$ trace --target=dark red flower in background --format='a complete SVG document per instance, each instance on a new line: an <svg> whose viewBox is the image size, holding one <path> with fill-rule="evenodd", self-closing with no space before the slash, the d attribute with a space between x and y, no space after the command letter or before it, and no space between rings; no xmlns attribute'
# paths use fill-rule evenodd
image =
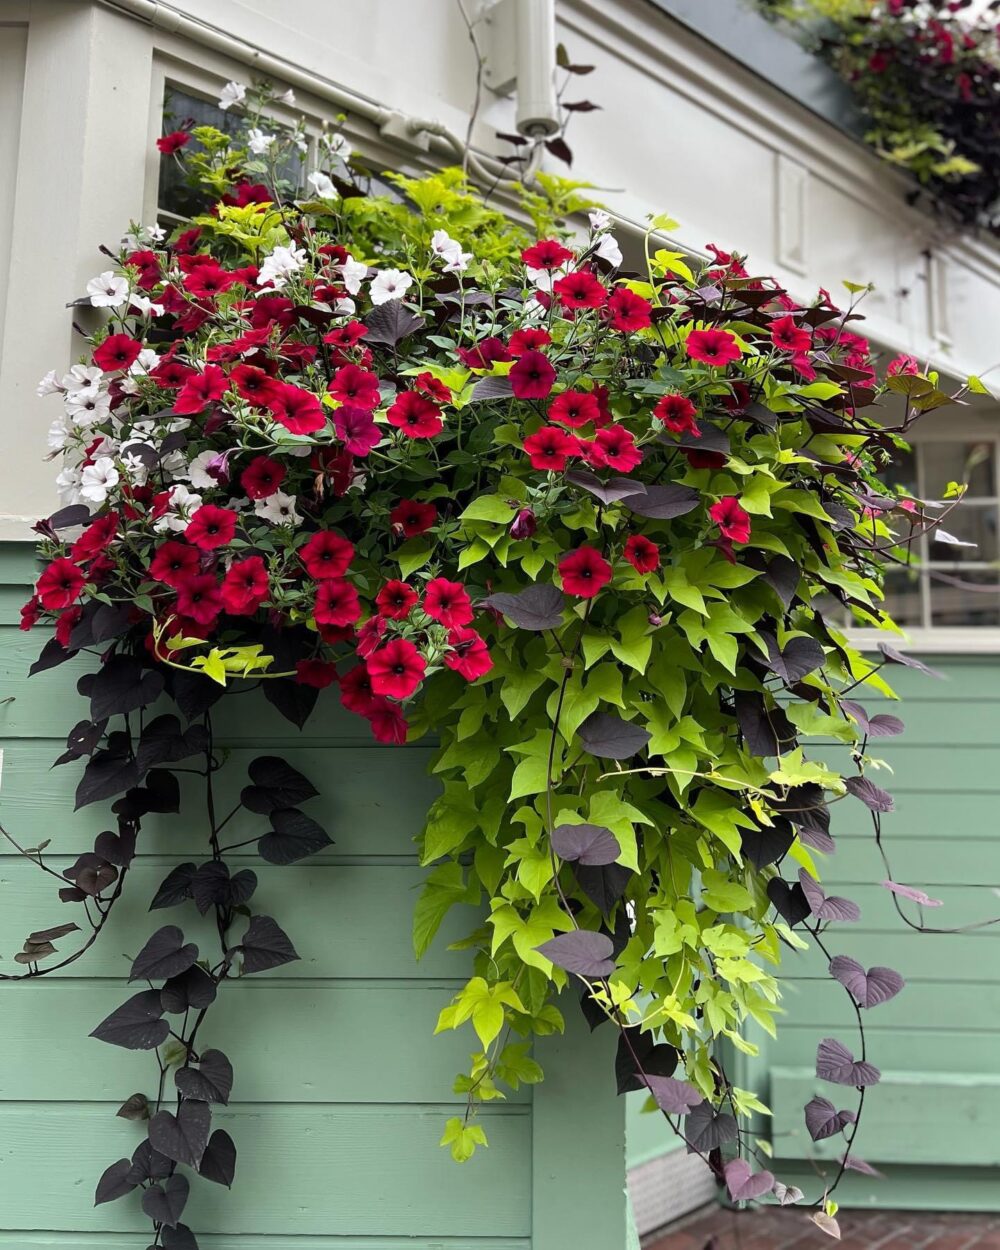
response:
<svg viewBox="0 0 1000 1250"><path fill-rule="evenodd" d="M523 399L544 399L550 394L556 377L556 372L552 364L540 351L529 350L522 353L508 375L515 398Z"/></svg>
<svg viewBox="0 0 1000 1250"><path fill-rule="evenodd" d="M81 594L86 580L83 574L72 561L63 557L56 557L48 566L40 577L36 586L36 593L41 606L47 610L59 610L70 606Z"/></svg>
<svg viewBox="0 0 1000 1250"><path fill-rule="evenodd" d="M653 416L662 422L665 427L675 433L688 433L695 437L701 437L696 420L698 410L690 399L678 393L672 393L662 396L653 409Z"/></svg>
<svg viewBox="0 0 1000 1250"><path fill-rule="evenodd" d="M539 327L529 327L515 331L511 336L509 343L509 351L511 356L517 357L529 350L537 350L549 345L552 341L549 332Z"/></svg>
<svg viewBox="0 0 1000 1250"><path fill-rule="evenodd" d="M444 654L444 662L447 667L457 672L468 681L473 681L491 670L493 665L486 642L474 630L461 627L450 630L448 637L449 650Z"/></svg>
<svg viewBox="0 0 1000 1250"><path fill-rule="evenodd" d="M192 415L200 413L211 403L218 401L225 394L229 387L229 380L219 365L209 364L203 372L192 375L184 382L174 402L173 409L177 415Z"/></svg>
<svg viewBox="0 0 1000 1250"><path fill-rule="evenodd" d="M323 428L326 423L326 418L323 408L315 395L296 386L282 382L277 396L267 405L274 417L291 432L297 434L307 434L314 433Z"/></svg>
<svg viewBox="0 0 1000 1250"><path fill-rule="evenodd" d="M612 578L612 567L596 549L585 545L563 556L558 566L564 589L566 593L585 598L594 597Z"/></svg>
<svg viewBox="0 0 1000 1250"><path fill-rule="evenodd" d="M213 574L207 572L194 574L178 584L176 588L178 613L202 625L212 625L224 608L221 590Z"/></svg>
<svg viewBox="0 0 1000 1250"><path fill-rule="evenodd" d="M126 334L111 334L93 352L93 362L105 372L128 369L134 364L142 350L142 343Z"/></svg>
<svg viewBox="0 0 1000 1250"><path fill-rule="evenodd" d="M184 542L169 539L157 548L150 564L149 573L152 578L175 588L199 571L200 559L197 549Z"/></svg>
<svg viewBox="0 0 1000 1250"><path fill-rule="evenodd" d="M725 330L692 330L685 341L686 352L691 359L714 366L721 366L740 359L742 351L734 336Z"/></svg>
<svg viewBox="0 0 1000 1250"><path fill-rule="evenodd" d="M596 309L603 307L607 301L607 291L600 281L588 270L578 270L555 281L553 285L553 291L564 308L572 310Z"/></svg>
<svg viewBox="0 0 1000 1250"><path fill-rule="evenodd" d="M328 579L318 582L314 610L314 615L317 623L322 625L343 626L352 625L360 619L361 607L356 589L346 580Z"/></svg>
<svg viewBox="0 0 1000 1250"><path fill-rule="evenodd" d="M374 694L401 700L409 698L416 690L425 675L426 663L414 645L405 639L393 639L365 660Z"/></svg>
<svg viewBox="0 0 1000 1250"><path fill-rule="evenodd" d="M157 138L156 143L157 148L162 154L171 155L184 147L191 140L191 134L184 130L178 130Z"/></svg>
<svg viewBox="0 0 1000 1250"><path fill-rule="evenodd" d="M337 670L335 664L318 659L304 659L296 662L296 675L295 679L298 683L320 689L326 688L337 680Z"/></svg>
<svg viewBox="0 0 1000 1250"><path fill-rule="evenodd" d="M353 364L347 364L338 369L328 386L329 392L343 404L348 404L364 408L370 411L378 407L380 400L379 383L376 375Z"/></svg>
<svg viewBox="0 0 1000 1250"><path fill-rule="evenodd" d="M724 497L709 508L709 516L718 526L723 537L733 542L747 543L751 533L751 522L750 517L736 497Z"/></svg>
<svg viewBox="0 0 1000 1250"><path fill-rule="evenodd" d="M418 601L418 596L414 589L405 582L397 579L386 582L376 597L375 603L380 615L388 619L398 620L405 619L409 614L412 608Z"/></svg>
<svg viewBox="0 0 1000 1250"><path fill-rule="evenodd" d="M269 498L279 489L286 476L286 469L281 463L267 456L256 456L242 473L240 477L241 486L251 500L257 500Z"/></svg>
<svg viewBox="0 0 1000 1250"><path fill-rule="evenodd" d="M456 348L456 354L467 367L473 369L490 369L494 363L509 361L512 357L506 346L501 339L495 336L491 336L483 339L471 348Z"/></svg>
<svg viewBox="0 0 1000 1250"><path fill-rule="evenodd" d="M268 597L269 587L267 569L262 558L258 556L250 556L242 560L234 562L224 577L221 589L224 610L231 615L252 615Z"/></svg>
<svg viewBox="0 0 1000 1250"><path fill-rule="evenodd" d="M423 607L428 616L449 628L453 628L466 625L473 619L474 613L470 599L464 587L459 583L442 578L435 578L428 583L425 591Z"/></svg>
<svg viewBox="0 0 1000 1250"><path fill-rule="evenodd" d="M626 287L619 286L608 299L608 312L611 325L613 329L622 333L632 333L648 328L651 324L652 305L648 301L637 295Z"/></svg>
<svg viewBox="0 0 1000 1250"><path fill-rule="evenodd" d="M310 575L317 580L343 577L347 572L355 551L354 545L347 540L329 531L319 531L313 535L299 551L299 556Z"/></svg>
<svg viewBox="0 0 1000 1250"><path fill-rule="evenodd" d="M415 537L425 532L435 524L437 519L437 510L434 504L410 500L402 500L392 508L389 515L390 527L396 532L407 538Z"/></svg>
<svg viewBox="0 0 1000 1250"><path fill-rule="evenodd" d="M632 535L626 541L623 552L625 558L640 574L647 574L653 572L659 567L660 559L660 552L658 546L643 535Z"/></svg>
<svg viewBox="0 0 1000 1250"><path fill-rule="evenodd" d="M411 438L432 438L444 428L440 410L435 403L425 396L413 391L401 393L387 411L387 418L390 424L401 430L403 434Z"/></svg>
<svg viewBox="0 0 1000 1250"><path fill-rule="evenodd" d="M797 354L808 351L812 343L812 334L798 325L792 316L785 316L772 321L770 327L771 338L775 346L781 350Z"/></svg>
<svg viewBox="0 0 1000 1250"><path fill-rule="evenodd" d="M347 452L360 457L365 457L382 440L382 434L370 411L364 408L346 405L335 410L332 417L337 436L342 441Z"/></svg>
<svg viewBox="0 0 1000 1250"><path fill-rule="evenodd" d="M570 389L561 393L550 402L547 411L549 419L572 428L579 428L591 422L596 422L601 418L598 402L595 396L588 392Z"/></svg>
<svg viewBox="0 0 1000 1250"><path fill-rule="evenodd" d="M237 520L237 514L232 510L209 504L204 504L193 513L184 531L184 535L188 542L203 550L209 550L229 544L235 535Z"/></svg>
<svg viewBox="0 0 1000 1250"><path fill-rule="evenodd" d="M554 426L544 426L539 430L525 439L523 445L525 451L529 455L533 469L560 471L566 467L568 458L578 452L577 440Z"/></svg>
<svg viewBox="0 0 1000 1250"><path fill-rule="evenodd" d="M523 251L520 257L526 266L533 269L548 270L559 268L573 259L573 253L560 242L554 239L542 239Z"/></svg>

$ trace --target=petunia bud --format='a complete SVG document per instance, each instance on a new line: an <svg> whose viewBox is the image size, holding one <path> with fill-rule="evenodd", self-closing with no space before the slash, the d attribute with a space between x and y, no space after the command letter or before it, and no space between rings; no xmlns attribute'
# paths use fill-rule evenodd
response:
<svg viewBox="0 0 1000 1250"><path fill-rule="evenodd" d="M650 612L648 616L648 621L651 626L658 627L663 624L663 618L654 612Z"/></svg>
<svg viewBox="0 0 1000 1250"><path fill-rule="evenodd" d="M537 524L534 512L529 508L523 508L518 511L511 524L509 533L513 539L528 539L536 532Z"/></svg>

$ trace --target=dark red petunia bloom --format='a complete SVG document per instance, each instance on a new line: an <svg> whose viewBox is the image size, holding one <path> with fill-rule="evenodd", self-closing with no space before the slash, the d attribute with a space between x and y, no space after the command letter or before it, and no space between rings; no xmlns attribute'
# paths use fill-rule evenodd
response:
<svg viewBox="0 0 1000 1250"><path fill-rule="evenodd" d="M679 434L686 433L696 437L702 436L696 422L697 408L690 399L678 393L673 393L662 396L653 409L653 417L662 422L667 429Z"/></svg>
<svg viewBox="0 0 1000 1250"><path fill-rule="evenodd" d="M707 451L692 448L682 447L681 452L687 460L690 467L697 469L707 468L711 469L723 467L726 462L726 457L723 453Z"/></svg>
<svg viewBox="0 0 1000 1250"><path fill-rule="evenodd" d="M376 597L375 604L380 615L385 618L395 620L401 620L406 618L418 600L418 596L411 586L400 580L390 580L382 588Z"/></svg>
<svg viewBox="0 0 1000 1250"><path fill-rule="evenodd" d="M358 630L355 645L355 652L362 658L368 658L381 644L387 629L387 618L377 615L372 617Z"/></svg>
<svg viewBox="0 0 1000 1250"><path fill-rule="evenodd" d="M389 744L400 745L406 741L408 725L399 706L383 698L374 698L367 716L376 741Z"/></svg>
<svg viewBox="0 0 1000 1250"><path fill-rule="evenodd" d="M642 462L643 454L636 445L633 435L622 426L612 426L598 431L594 440L595 449L600 464L621 472L628 472Z"/></svg>
<svg viewBox="0 0 1000 1250"><path fill-rule="evenodd" d="M318 581L333 578L342 578L346 573L355 552L354 545L347 540L329 531L319 531L313 535L299 551L299 556L311 577Z"/></svg>
<svg viewBox="0 0 1000 1250"><path fill-rule="evenodd" d="M472 348L457 348L456 353L466 367L473 369L490 369L494 363L508 361L512 358L508 349L501 339L495 336L491 336L483 339Z"/></svg>
<svg viewBox="0 0 1000 1250"><path fill-rule="evenodd" d="M334 663L313 658L296 661L296 682L319 689L323 689L328 687L337 680L337 669Z"/></svg>
<svg viewBox="0 0 1000 1250"><path fill-rule="evenodd" d="M751 533L751 523L750 516L740 504L736 497L724 497L709 508L709 516L718 526L723 537L733 542L747 543Z"/></svg>
<svg viewBox="0 0 1000 1250"><path fill-rule="evenodd" d="M191 140L191 134L184 130L178 130L159 137L156 141L156 146L160 153L168 155L173 154L185 146Z"/></svg>
<svg viewBox="0 0 1000 1250"><path fill-rule="evenodd" d="M216 262L212 262L195 266L185 275L182 285L189 294L202 299L213 299L230 288L235 280L235 276Z"/></svg>
<svg viewBox="0 0 1000 1250"><path fill-rule="evenodd" d="M561 558L558 567L566 593L588 598L595 596L612 578L612 567L597 550L589 546L584 545Z"/></svg>
<svg viewBox="0 0 1000 1250"><path fill-rule="evenodd" d="M463 585L443 578L435 578L428 583L425 591L423 607L428 616L449 628L454 628L466 625L473 620L474 613L470 599Z"/></svg>
<svg viewBox="0 0 1000 1250"><path fill-rule="evenodd" d="M133 251L125 258L125 264L136 269L138 273L138 285L141 289L148 290L155 286L161 277L160 262L156 253L147 249Z"/></svg>
<svg viewBox="0 0 1000 1250"><path fill-rule="evenodd" d="M174 412L178 415L191 415L201 413L209 404L219 400L229 387L229 381L222 369L216 365L207 365L204 372L189 377L180 390L174 402Z"/></svg>
<svg viewBox="0 0 1000 1250"><path fill-rule="evenodd" d="M537 350L549 345L552 341L549 332L539 327L527 327L516 331L512 334L508 345L510 356L518 357L528 350Z"/></svg>
<svg viewBox="0 0 1000 1250"><path fill-rule="evenodd" d="M569 457L577 454L579 447L577 440L554 426L545 426L525 439L523 445L524 451L529 455L533 469L560 471L565 469Z"/></svg>
<svg viewBox="0 0 1000 1250"><path fill-rule="evenodd" d="M573 259L573 253L556 239L542 239L523 251L520 257L526 266L533 269L550 270L558 268Z"/></svg>
<svg viewBox="0 0 1000 1250"><path fill-rule="evenodd" d="M355 347L368 332L368 327L357 321L352 321L324 335L323 342L342 350L349 350Z"/></svg>
<svg viewBox="0 0 1000 1250"><path fill-rule="evenodd" d="M175 588L197 573L200 567L200 558L197 550L185 542L170 540L160 545L155 552L149 568L149 573L152 578Z"/></svg>
<svg viewBox="0 0 1000 1250"><path fill-rule="evenodd" d="M608 312L612 329L622 333L632 333L648 328L651 324L652 305L648 301L637 295L626 287L618 286L608 300Z"/></svg>
<svg viewBox="0 0 1000 1250"><path fill-rule="evenodd" d="M332 416L334 427L346 450L353 455L364 457L381 441L382 435L370 411L364 408L346 405L335 410Z"/></svg>
<svg viewBox="0 0 1000 1250"><path fill-rule="evenodd" d="M371 411L378 407L380 400L379 383L376 375L353 364L347 364L337 370L327 389L340 403L360 407Z"/></svg>
<svg viewBox="0 0 1000 1250"><path fill-rule="evenodd" d="M797 354L807 351L812 346L812 337L811 333L797 324L792 316L785 316L772 321L770 327L771 338L775 346L781 350Z"/></svg>
<svg viewBox="0 0 1000 1250"><path fill-rule="evenodd" d="M36 586L36 593L41 606L46 610L60 610L72 605L81 594L86 580L83 573L68 559L64 557L55 558L41 575Z"/></svg>
<svg viewBox="0 0 1000 1250"><path fill-rule="evenodd" d="M556 377L556 370L546 356L535 350L529 350L522 353L508 375L515 398L523 399L544 399L550 394Z"/></svg>
<svg viewBox="0 0 1000 1250"><path fill-rule="evenodd" d="M436 378L429 372L422 372L415 377L413 385L415 390L440 403L450 403L453 399L453 395L450 389L440 380Z"/></svg>
<svg viewBox="0 0 1000 1250"><path fill-rule="evenodd" d="M106 372L128 369L134 364L143 348L142 343L126 334L111 334L93 352L93 363Z"/></svg>
<svg viewBox="0 0 1000 1250"><path fill-rule="evenodd" d="M202 625L212 625L224 608L221 590L212 573L199 573L188 578L176 587L178 612Z"/></svg>
<svg viewBox="0 0 1000 1250"><path fill-rule="evenodd" d="M269 410L277 421L294 434L306 434L315 433L326 425L326 417L319 400L311 393L291 384L281 382L278 394L268 405Z"/></svg>
<svg viewBox="0 0 1000 1250"><path fill-rule="evenodd" d="M39 620L41 609L41 605L37 595L33 594L25 604L20 609L20 616L19 629L22 631L29 631Z"/></svg>
<svg viewBox="0 0 1000 1250"><path fill-rule="evenodd" d="M586 270L578 270L555 281L552 292L557 296L564 308L573 310L586 309L595 309L603 307L607 301L607 292L604 286L593 274Z"/></svg>
<svg viewBox="0 0 1000 1250"><path fill-rule="evenodd" d="M365 716L369 714L375 702L368 670L363 664L359 664L344 674L340 681L341 703L349 711Z"/></svg>
<svg viewBox="0 0 1000 1250"><path fill-rule="evenodd" d="M163 389L176 389L182 387L188 380L196 375L192 368L176 360L164 360L151 371L150 376Z"/></svg>
<svg viewBox="0 0 1000 1250"><path fill-rule="evenodd" d="M253 500L259 500L268 498L278 491L286 475L286 469L281 463L269 457L261 455L254 458L240 476L240 483L249 498Z"/></svg>
<svg viewBox="0 0 1000 1250"><path fill-rule="evenodd" d="M389 516L390 525L393 531L407 538L415 537L425 532L435 524L437 519L437 510L434 504L408 500L402 500L391 509Z"/></svg>
<svg viewBox="0 0 1000 1250"><path fill-rule="evenodd" d="M69 556L77 563L88 561L105 551L115 539L118 533L119 517L114 513L110 513L97 519L88 526L72 545Z"/></svg>
<svg viewBox="0 0 1000 1250"><path fill-rule="evenodd" d="M69 649L71 633L82 617L83 609L81 605L74 605L62 611L57 619L54 632L56 641L65 649Z"/></svg>
<svg viewBox="0 0 1000 1250"><path fill-rule="evenodd" d="M296 321L295 306L291 300L284 296L275 295L257 297L252 303L252 309L250 317L251 324L254 329L260 329L276 324L284 328L290 328Z"/></svg>
<svg viewBox="0 0 1000 1250"><path fill-rule="evenodd" d="M686 340L685 345L688 356L692 359L712 366L723 366L742 357L742 351L733 335L726 331L713 329L691 331Z"/></svg>
<svg viewBox="0 0 1000 1250"><path fill-rule="evenodd" d="M474 630L467 628L456 628L449 631L448 640L450 650L446 652L443 658L446 666L457 672L468 681L473 681L491 670L493 665L486 643Z"/></svg>
<svg viewBox="0 0 1000 1250"><path fill-rule="evenodd" d="M250 556L232 564L223 580L221 591L225 612L234 615L252 615L268 597L269 585L267 570L263 560L260 556Z"/></svg>
<svg viewBox="0 0 1000 1250"><path fill-rule="evenodd" d="M318 582L314 610L314 615L318 624L340 626L352 625L360 619L361 607L355 587L345 580L331 578Z"/></svg>
<svg viewBox="0 0 1000 1250"><path fill-rule="evenodd" d="M548 406L547 413L549 419L572 428L580 428L591 422L597 423L600 419L600 412L597 398L589 392L573 390L567 390L554 398Z"/></svg>
<svg viewBox="0 0 1000 1250"><path fill-rule="evenodd" d="M510 536L516 540L522 540L532 537L537 529L537 518L532 508L521 508L516 514L509 528Z"/></svg>
<svg viewBox="0 0 1000 1250"><path fill-rule="evenodd" d="M625 559L641 574L647 574L653 572L659 567L660 559L660 551L657 545L643 535L632 535L626 541L623 552Z"/></svg>
<svg viewBox="0 0 1000 1250"><path fill-rule="evenodd" d="M443 425L440 410L435 403L426 397L415 392L410 391L401 393L387 411L387 418L390 424L399 429L409 438L430 438L441 432Z"/></svg>
<svg viewBox="0 0 1000 1250"><path fill-rule="evenodd" d="M235 511L209 504L204 504L195 510L184 531L184 538L200 550L210 550L227 545L231 542L235 535L237 520L237 515Z"/></svg>
<svg viewBox="0 0 1000 1250"><path fill-rule="evenodd" d="M425 675L426 663L414 645L406 640L397 638L392 640L367 659L366 663L373 693L398 700L405 700L415 692Z"/></svg>
<svg viewBox="0 0 1000 1250"><path fill-rule="evenodd" d="M239 395L248 402L267 407L279 396L281 383L264 370L256 366L244 363L236 366L231 370L230 377Z"/></svg>
<svg viewBox="0 0 1000 1250"><path fill-rule="evenodd" d="M906 375L914 375L919 373L920 367L916 358L906 353L902 353L896 356L888 365L886 369L887 376Z"/></svg>

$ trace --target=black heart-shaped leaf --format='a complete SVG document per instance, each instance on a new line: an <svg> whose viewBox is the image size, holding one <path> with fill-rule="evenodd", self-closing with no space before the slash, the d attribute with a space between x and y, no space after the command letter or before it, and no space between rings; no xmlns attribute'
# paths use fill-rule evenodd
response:
<svg viewBox="0 0 1000 1250"><path fill-rule="evenodd" d="M178 1224L176 1228L172 1229L168 1227L161 1230L161 1244L162 1250L199 1250L197 1239L190 1228L183 1224Z"/></svg>
<svg viewBox="0 0 1000 1250"><path fill-rule="evenodd" d="M185 944L183 932L177 927L168 925L156 931L149 939L133 962L129 980L154 980L179 976L194 964L198 957L198 946L192 943Z"/></svg>
<svg viewBox="0 0 1000 1250"><path fill-rule="evenodd" d="M800 923L811 914L811 910L801 886L797 882L791 885L778 876L768 882L766 890L769 899L778 913L791 928Z"/></svg>
<svg viewBox="0 0 1000 1250"><path fill-rule="evenodd" d="M120 1159L108 1167L104 1172L98 1182L95 1193L94 1206L100 1205L115 1200L128 1194L136 1187L136 1183L128 1179L132 1166L129 1159Z"/></svg>
<svg viewBox="0 0 1000 1250"><path fill-rule="evenodd" d="M262 756L254 759L248 767L248 773L256 788L267 792L270 805L265 808L254 807L249 810L268 812L276 808L293 807L318 795L318 791L309 780L280 757Z"/></svg>
<svg viewBox="0 0 1000 1250"><path fill-rule="evenodd" d="M652 1032L643 1032L636 1026L628 1026L620 1031L615 1063L618 1095L645 1088L644 1084L639 1075L640 1070L647 1075L667 1078L672 1077L676 1069L679 1055L676 1049L667 1043L657 1043Z"/></svg>
<svg viewBox="0 0 1000 1250"><path fill-rule="evenodd" d="M202 1053L198 1066L179 1068L175 1074L175 1086L187 1098L210 1103L228 1104L233 1082L233 1070L230 1062L223 1052L210 1048Z"/></svg>
<svg viewBox="0 0 1000 1250"><path fill-rule="evenodd" d="M147 990L134 995L112 1013L94 1029L90 1035L102 1041L128 1049L141 1050L153 1050L165 1041L170 1031L168 1022L162 1019L163 1012L159 991Z"/></svg>
<svg viewBox="0 0 1000 1250"><path fill-rule="evenodd" d="M200 913L204 916L214 905L226 905L228 901L230 878L230 870L222 860L210 860L199 866L190 881L191 895Z"/></svg>
<svg viewBox="0 0 1000 1250"><path fill-rule="evenodd" d="M132 1154L131 1168L127 1178L137 1184L164 1179L172 1173L173 1167L172 1161L153 1149L148 1140L142 1141Z"/></svg>
<svg viewBox="0 0 1000 1250"><path fill-rule="evenodd" d="M251 918L246 932L240 945L243 955L243 971L249 974L265 971L299 959L298 955L289 938L272 918L260 914Z"/></svg>
<svg viewBox="0 0 1000 1250"><path fill-rule="evenodd" d="M781 817L775 817L772 825L740 830L742 852L758 871L782 859L788 851L795 839L795 832L790 821Z"/></svg>
<svg viewBox="0 0 1000 1250"><path fill-rule="evenodd" d="M922 662L901 652L887 643L880 643L879 648L887 662L896 664L914 669L928 675L939 678L943 678L943 674L931 668Z"/></svg>
<svg viewBox="0 0 1000 1250"><path fill-rule="evenodd" d="M563 824L553 830L551 836L551 848L561 859L590 866L600 866L614 863L621 852L620 846L612 831L603 826L585 823L581 824Z"/></svg>
<svg viewBox="0 0 1000 1250"><path fill-rule="evenodd" d="M764 758L781 754L793 748L796 738L796 731L782 708L776 705L769 707L760 693L741 691L734 695L734 705L738 723L748 750L754 755Z"/></svg>
<svg viewBox="0 0 1000 1250"><path fill-rule="evenodd" d="M890 794L873 783L866 777L854 776L848 778L845 782L846 789L851 794L862 801L870 810L880 813L887 813L894 810L894 800Z"/></svg>
<svg viewBox="0 0 1000 1250"><path fill-rule="evenodd" d="M685 1118L684 1123L683 1135L688 1144L688 1152L700 1152L704 1154L719 1148L737 1137L737 1127L736 1120L731 1114L717 1110L706 1099L692 1109Z"/></svg>
<svg viewBox="0 0 1000 1250"><path fill-rule="evenodd" d="M197 871L197 866L189 861L174 867L160 885L150 905L149 910L157 909L176 905L192 897L192 884Z"/></svg>
<svg viewBox="0 0 1000 1250"><path fill-rule="evenodd" d="M400 342L425 326L425 320L404 306L400 299L388 301L373 308L364 320L369 332L365 337L365 345L377 345L394 347Z"/></svg>
<svg viewBox="0 0 1000 1250"><path fill-rule="evenodd" d="M87 895L96 896L119 878L118 870L102 856L89 852L80 856L72 866L64 871L63 875Z"/></svg>
<svg viewBox="0 0 1000 1250"><path fill-rule="evenodd" d="M773 636L762 630L760 635L767 645L769 656L768 667L787 684L794 684L810 673L823 666L826 659L823 648L814 638L800 635L790 638L781 649Z"/></svg>
<svg viewBox="0 0 1000 1250"><path fill-rule="evenodd" d="M77 787L75 798L75 810L121 793L137 785L142 777L135 761L128 756L107 749L94 752Z"/></svg>
<svg viewBox="0 0 1000 1250"><path fill-rule="evenodd" d="M595 474L586 469L577 469L566 472L565 477L567 482L585 490L608 505L643 492L643 485L638 479L616 476L604 481Z"/></svg>
<svg viewBox="0 0 1000 1250"><path fill-rule="evenodd" d="M90 687L91 719L98 720L118 714L123 714L151 704L158 698L164 687L164 676L157 670L145 667L131 656L115 655L105 662L95 675Z"/></svg>
<svg viewBox="0 0 1000 1250"><path fill-rule="evenodd" d="M561 624L565 601L562 591L553 585L537 583L516 594L504 593L493 594L482 601L482 606L490 607L499 612L520 629L539 632L548 629L555 629Z"/></svg>
<svg viewBox="0 0 1000 1250"><path fill-rule="evenodd" d="M58 666L73 658L75 652L64 647L54 636L48 640L43 647L38 657L29 668L29 676L33 676Z"/></svg>
<svg viewBox="0 0 1000 1250"><path fill-rule="evenodd" d="M212 1133L199 1168L199 1173L203 1178L230 1188L234 1179L237 1154L235 1144L227 1132L220 1129Z"/></svg>
<svg viewBox="0 0 1000 1250"><path fill-rule="evenodd" d="M848 956L838 955L831 960L829 970L832 976L848 990L860 1008L870 1008L891 1000L905 987L905 981L899 973L887 967L875 966L866 971L860 963Z"/></svg>
<svg viewBox="0 0 1000 1250"><path fill-rule="evenodd" d="M176 1227L187 1203L190 1187L187 1178L180 1174L174 1174L163 1182L149 1187L143 1192L141 1203L143 1212L153 1221L164 1225L169 1228Z"/></svg>
<svg viewBox="0 0 1000 1250"><path fill-rule="evenodd" d="M149 1118L149 1103L147 1097L141 1093L135 1093L123 1102L117 1111L115 1116L131 1121L141 1121Z"/></svg>
<svg viewBox="0 0 1000 1250"><path fill-rule="evenodd" d="M833 1136L842 1131L847 1124L856 1122L856 1114L849 1110L838 1110L831 1101L816 1095L804 1108L805 1120L808 1130L813 1141L819 1141Z"/></svg>
<svg viewBox="0 0 1000 1250"><path fill-rule="evenodd" d="M208 1139L211 1120L211 1110L206 1102L185 1099L181 1103L176 1116L165 1110L159 1112L149 1121L148 1136L152 1148L168 1158L197 1169L201 1161Z"/></svg>
<svg viewBox="0 0 1000 1250"><path fill-rule="evenodd" d="M846 1047L836 1039L828 1038L820 1042L817 1050L816 1073L818 1077L831 1083L859 1087L868 1087L878 1083L881 1076L879 1069L865 1061L857 1061Z"/></svg>
<svg viewBox="0 0 1000 1250"><path fill-rule="evenodd" d="M271 812L272 830L259 839L258 849L263 859L271 863L282 865L292 863L316 853L333 843L324 829L315 821L296 808L281 808Z"/></svg>
<svg viewBox="0 0 1000 1250"><path fill-rule="evenodd" d="M619 760L629 759L643 749L650 742L651 734L643 727L625 720L613 713L596 712L588 716L576 731L588 752L598 757Z"/></svg>
<svg viewBox="0 0 1000 1250"><path fill-rule="evenodd" d="M649 485L634 494L625 496L621 501L624 506L636 515L652 519L671 519L685 514L696 508L702 500L699 492L693 488L675 483L660 485Z"/></svg>
<svg viewBox="0 0 1000 1250"><path fill-rule="evenodd" d="M266 700L287 720L298 728L302 729L315 707L319 692L317 688L299 683L291 679L280 678L262 682L263 692Z"/></svg>
<svg viewBox="0 0 1000 1250"><path fill-rule="evenodd" d="M859 920L861 915L860 908L852 901L843 897L826 895L822 888L803 867L798 874L800 885L808 903L812 914L825 921L838 921L855 922Z"/></svg>
<svg viewBox="0 0 1000 1250"><path fill-rule="evenodd" d="M161 1001L164 1011L176 1014L182 1013L190 1009L201 1010L211 1005L217 994L217 983L203 968L195 964L180 975L167 980L160 991Z"/></svg>
<svg viewBox="0 0 1000 1250"><path fill-rule="evenodd" d="M687 1081L655 1075L647 1072L645 1087L649 1089L660 1110L669 1115L686 1115L704 1101L704 1096Z"/></svg>
<svg viewBox="0 0 1000 1250"><path fill-rule="evenodd" d="M95 841L95 854L112 864L122 868L130 865L135 855L136 843L136 836L134 831L127 829L120 834L116 834L110 831L100 833Z"/></svg>
<svg viewBox="0 0 1000 1250"><path fill-rule="evenodd" d="M577 975L589 978L600 978L608 976L614 971L613 946L612 940L604 934L591 931L580 929L557 935L535 949L558 967Z"/></svg>
<svg viewBox="0 0 1000 1250"><path fill-rule="evenodd" d="M615 905L623 895L633 874L631 869L616 863L601 865L588 865L581 862L572 865L573 872L583 891L606 918L610 915Z"/></svg>
<svg viewBox="0 0 1000 1250"><path fill-rule="evenodd" d="M509 378L505 376L487 376L481 378L474 384L470 399L475 402L481 402L500 399L508 399L513 397L513 387Z"/></svg>

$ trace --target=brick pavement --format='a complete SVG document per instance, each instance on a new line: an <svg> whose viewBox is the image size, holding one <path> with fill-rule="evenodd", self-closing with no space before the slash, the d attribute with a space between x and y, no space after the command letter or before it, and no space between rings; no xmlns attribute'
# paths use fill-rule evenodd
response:
<svg viewBox="0 0 1000 1250"><path fill-rule="evenodd" d="M766 1208L739 1212L715 1209L688 1217L665 1234L646 1243L645 1250L838 1250L928 1250L1000 1250L1000 1214L985 1214L842 1210L838 1215L843 1239L839 1243L815 1229L802 1211Z"/></svg>

